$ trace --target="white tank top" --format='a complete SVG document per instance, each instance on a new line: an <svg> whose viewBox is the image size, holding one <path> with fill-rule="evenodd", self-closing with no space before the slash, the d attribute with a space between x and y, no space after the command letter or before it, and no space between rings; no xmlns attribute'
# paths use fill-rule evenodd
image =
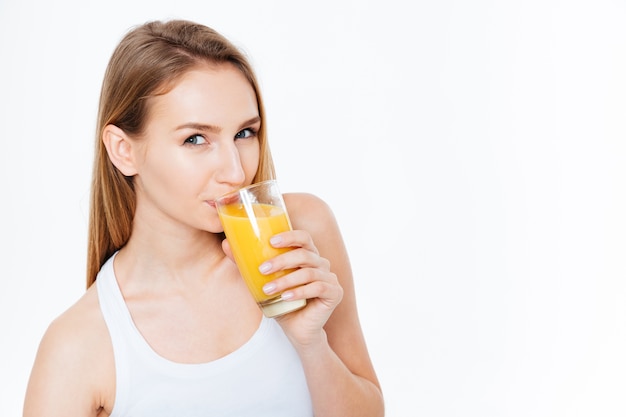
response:
<svg viewBox="0 0 626 417"><path fill-rule="evenodd" d="M196 364L183 364L170 361L160 356L151 348L135 326L116 280L113 268L114 254L101 268L96 281L100 306L112 340L115 361L116 381L116 395L111 417L206 417L210 416L223 417L298 417L313 416L311 400L301 363L295 350L275 320L263 317L259 327L250 340L238 349L226 356L208 363Z"/></svg>

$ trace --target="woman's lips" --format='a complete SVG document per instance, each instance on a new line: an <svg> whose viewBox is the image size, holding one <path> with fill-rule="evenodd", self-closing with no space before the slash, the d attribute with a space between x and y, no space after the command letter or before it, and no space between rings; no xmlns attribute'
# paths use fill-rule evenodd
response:
<svg viewBox="0 0 626 417"><path fill-rule="evenodd" d="M215 200L212 200L213 204L216 204L216 200L220 200L219 201L221 205L225 205L237 203L240 201L240 196L237 192L233 193L231 192L220 197Z"/></svg>
<svg viewBox="0 0 626 417"><path fill-rule="evenodd" d="M240 201L240 195L236 191L231 191L227 193L214 198L205 200L207 204L214 208L216 208L218 204L217 202L219 201L221 205L227 205L241 202Z"/></svg>

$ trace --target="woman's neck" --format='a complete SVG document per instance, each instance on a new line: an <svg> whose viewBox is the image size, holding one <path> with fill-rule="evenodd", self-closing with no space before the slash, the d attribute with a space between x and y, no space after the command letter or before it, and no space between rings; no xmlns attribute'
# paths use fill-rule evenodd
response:
<svg viewBox="0 0 626 417"><path fill-rule="evenodd" d="M131 279L134 285L148 284L152 286L176 282L177 284L190 285L197 283L206 282L226 259L221 243L224 237L220 234L216 234L179 225L177 227L159 222L155 225L136 219L129 241L119 252L115 261L116 273L119 279L128 283Z"/></svg>

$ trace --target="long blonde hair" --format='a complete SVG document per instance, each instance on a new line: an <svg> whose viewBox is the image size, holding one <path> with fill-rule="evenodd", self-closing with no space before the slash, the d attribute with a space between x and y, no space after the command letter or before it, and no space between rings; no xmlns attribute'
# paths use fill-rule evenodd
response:
<svg viewBox="0 0 626 417"><path fill-rule="evenodd" d="M91 189L87 265L87 288L93 284L102 265L112 254L126 244L131 233L136 201L132 177L126 177L111 163L102 140L103 129L110 124L115 125L130 135L137 136L143 132L148 111L146 99L157 94L162 94L176 79L201 62L224 63L234 64L249 81L256 94L261 125L258 135L260 144L260 164L253 182L274 178L275 173L266 135L265 113L258 83L250 64L244 54L223 36L209 27L185 20L151 21L135 28L126 34L113 52L106 70L101 90L97 123L95 153Z"/></svg>

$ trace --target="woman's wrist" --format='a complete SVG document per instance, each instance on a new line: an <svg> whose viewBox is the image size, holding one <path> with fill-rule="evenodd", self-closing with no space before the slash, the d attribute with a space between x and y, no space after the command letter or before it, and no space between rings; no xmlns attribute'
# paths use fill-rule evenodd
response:
<svg viewBox="0 0 626 417"><path fill-rule="evenodd" d="M295 340L291 340L292 344L302 359L303 360L310 358L314 360L317 358L318 360L321 354L322 356L326 350L330 349L328 342L327 335L324 329L321 329L319 334L315 337L308 338L306 342L299 342Z"/></svg>

